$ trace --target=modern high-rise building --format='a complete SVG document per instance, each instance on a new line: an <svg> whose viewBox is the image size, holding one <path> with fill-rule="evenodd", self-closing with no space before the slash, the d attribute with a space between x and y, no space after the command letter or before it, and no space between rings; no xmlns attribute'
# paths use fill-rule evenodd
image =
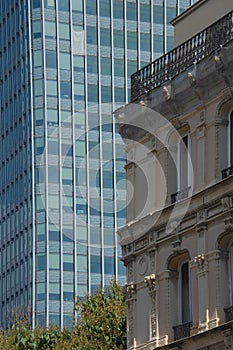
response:
<svg viewBox="0 0 233 350"><path fill-rule="evenodd" d="M124 148L115 126L112 113L118 105L128 102L130 91L129 75L173 47L173 28L169 23L172 18L184 11L193 1L187 0L12 0L0 0L0 93L1 115L0 184L0 326L7 327L14 312L29 307L33 324L54 322L62 326L73 321L75 295L81 296L109 283L114 274L120 282L125 282L125 270L121 261L116 230L125 223L125 211Z"/></svg>

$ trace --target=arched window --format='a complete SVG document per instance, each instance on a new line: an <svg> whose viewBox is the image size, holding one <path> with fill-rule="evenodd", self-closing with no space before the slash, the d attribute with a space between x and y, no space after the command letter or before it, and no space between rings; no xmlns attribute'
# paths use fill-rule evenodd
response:
<svg viewBox="0 0 233 350"><path fill-rule="evenodd" d="M177 145L177 161L176 168L177 174L176 193L172 194L171 197L171 203L175 203L175 202L184 198L188 197L189 193L189 190L191 186L191 142L190 135L186 133L179 141Z"/></svg>
<svg viewBox="0 0 233 350"><path fill-rule="evenodd" d="M233 244L232 242L229 248L229 256L228 269L229 285L229 289L230 295L229 300L230 306L224 309L225 313L225 318L226 322L233 320Z"/></svg>
<svg viewBox="0 0 233 350"><path fill-rule="evenodd" d="M186 262L181 265L179 275L179 301L180 299L179 306L179 318L180 324L190 322L191 318L190 297L190 286L189 279L190 281L189 274L189 264L190 263Z"/></svg>
<svg viewBox="0 0 233 350"><path fill-rule="evenodd" d="M190 284L189 261L182 261L179 267L178 272L179 277L178 278L177 292L178 296L178 325L173 327L174 333L174 340L176 340L190 336L190 329L192 325L191 318L191 309Z"/></svg>
<svg viewBox="0 0 233 350"><path fill-rule="evenodd" d="M223 179L233 174L233 110L231 110L228 117L227 137L227 156L225 156L224 168L222 171L222 179Z"/></svg>
<svg viewBox="0 0 233 350"><path fill-rule="evenodd" d="M228 167L232 167L233 163L233 111L231 111L229 115L228 122Z"/></svg>

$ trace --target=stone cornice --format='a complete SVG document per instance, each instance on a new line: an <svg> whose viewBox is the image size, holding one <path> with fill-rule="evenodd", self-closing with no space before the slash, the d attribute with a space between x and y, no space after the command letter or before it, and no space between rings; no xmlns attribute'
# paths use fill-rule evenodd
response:
<svg viewBox="0 0 233 350"><path fill-rule="evenodd" d="M228 225L233 230L233 199L232 186L233 178L231 177L220 182L198 193L193 196L191 204L187 213L181 222L175 230L168 232L165 230L173 206L167 206L164 210L162 215L154 225L156 213L148 216L137 221L132 222L121 229L119 232L121 239L121 244L123 247L123 258L125 259L128 255L135 254L149 248L152 244L156 245L162 242L162 241L172 239L174 242L174 237L181 238L183 234L191 229L195 228L196 232L208 229L208 223L221 216L227 230ZM203 207L203 198L207 198L204 201L204 210ZM161 213L157 213L158 217ZM188 223L190 219L190 225Z"/></svg>

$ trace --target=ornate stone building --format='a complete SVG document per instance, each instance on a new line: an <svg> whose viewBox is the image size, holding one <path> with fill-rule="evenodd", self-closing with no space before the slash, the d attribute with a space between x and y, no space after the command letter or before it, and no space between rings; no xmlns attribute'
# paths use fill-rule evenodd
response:
<svg viewBox="0 0 233 350"><path fill-rule="evenodd" d="M173 21L175 28L175 41L179 46L133 75L131 103L117 110L115 114L118 121L120 133L126 145L127 159L126 165L128 206L127 211L127 224L119 231L124 263L127 267L126 297L128 318L128 349L211 350L233 349L233 176L233 1L224 1L219 8L215 0L201 0ZM196 18L200 18L199 26L196 26ZM188 38L184 33L188 25ZM197 27L203 31L197 33ZM180 34L184 42L180 43Z"/></svg>

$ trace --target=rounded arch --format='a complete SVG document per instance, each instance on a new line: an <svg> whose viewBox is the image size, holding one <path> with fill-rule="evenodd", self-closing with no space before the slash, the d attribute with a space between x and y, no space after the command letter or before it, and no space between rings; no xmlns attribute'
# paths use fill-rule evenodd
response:
<svg viewBox="0 0 233 350"><path fill-rule="evenodd" d="M219 235L216 242L216 249L222 251L226 251L230 248L229 247L233 242L233 230L229 229L227 230L226 230Z"/></svg>
<svg viewBox="0 0 233 350"><path fill-rule="evenodd" d="M216 118L214 119L219 120L217 119L225 120L227 121L229 113L233 108L233 96L231 95L227 95L224 99L220 101L216 109Z"/></svg>
<svg viewBox="0 0 233 350"><path fill-rule="evenodd" d="M182 249L184 250L179 250L179 251L172 254L168 257L167 262L167 269L173 272L178 272L179 268L179 264L180 266L181 262L188 261L190 260L190 255L188 250L186 249Z"/></svg>

